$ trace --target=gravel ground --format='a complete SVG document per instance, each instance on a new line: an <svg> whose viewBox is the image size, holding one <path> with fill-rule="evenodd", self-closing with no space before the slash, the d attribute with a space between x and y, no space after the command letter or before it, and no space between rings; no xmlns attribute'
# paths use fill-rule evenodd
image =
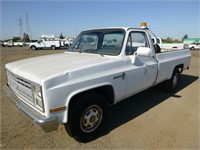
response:
<svg viewBox="0 0 200 150"><path fill-rule="evenodd" d="M158 86L155 87L140 93L125 100L117 104L111 108L111 116L107 128L107 132L97 139L88 143L80 143L69 137L65 130L63 125L59 126L58 130L48 133L44 133L41 129L22 113L13 107L13 106L7 98L2 90L3 85L6 84L6 78L4 69L4 65L9 62L22 59L44 55L64 52L64 50L48 50L28 51L26 47L20 48L14 47L16 48L1 48L1 85L0 89L1 93L0 107L1 115L1 139L0 145L1 149L132 149L136 148L161 149L200 149L200 100L199 96L200 90L199 76L200 72L200 51L191 51L192 55L192 59L190 69L185 71L181 76L181 81L180 86L177 92L172 94L166 93Z"/></svg>

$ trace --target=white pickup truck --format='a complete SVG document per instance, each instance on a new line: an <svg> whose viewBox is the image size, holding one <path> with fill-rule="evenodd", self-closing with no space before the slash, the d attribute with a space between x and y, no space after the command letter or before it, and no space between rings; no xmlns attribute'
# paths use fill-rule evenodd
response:
<svg viewBox="0 0 200 150"><path fill-rule="evenodd" d="M24 45L23 42L17 41L19 42L14 42L11 40L7 42L4 42L2 46L5 47L10 47L15 46L22 47Z"/></svg>
<svg viewBox="0 0 200 150"><path fill-rule="evenodd" d="M200 49L200 43L198 42L195 42L191 43L188 45L191 50L198 49Z"/></svg>
<svg viewBox="0 0 200 150"><path fill-rule="evenodd" d="M97 136L102 130L107 120L110 106L115 104L131 96L154 86L162 82L165 89L169 91L176 91L179 81L180 73L184 70L189 68L191 58L190 49L185 49L161 53L156 53L158 46L154 46L151 36L147 28L143 26L143 28L136 28L120 27L114 28L92 29L81 32L69 49L65 53L39 57L22 60L10 63L5 66L8 81L4 88L7 95L16 105L16 106L41 126L44 131L49 132L57 129L60 124L64 124L67 132L78 141L85 141L90 140Z"/></svg>
<svg viewBox="0 0 200 150"><path fill-rule="evenodd" d="M34 42L29 44L29 48L32 50L41 49L50 48L54 50L57 48L60 48L61 46L61 44L59 40L55 40L49 39L51 40L47 40L44 38L42 39L41 39L36 42Z"/></svg>

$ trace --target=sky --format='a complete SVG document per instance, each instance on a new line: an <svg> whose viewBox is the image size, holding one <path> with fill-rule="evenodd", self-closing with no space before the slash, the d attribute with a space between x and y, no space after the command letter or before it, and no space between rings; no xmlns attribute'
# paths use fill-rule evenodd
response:
<svg viewBox="0 0 200 150"><path fill-rule="evenodd" d="M62 33L66 37L75 37L83 30L92 28L111 27L117 27L121 26L126 27L140 27L140 22L147 22L149 29L158 36L164 38L170 37L174 39L182 39L186 33L189 37L200 37L200 0L92 0L27 0L0 0L0 4L1 10L0 14L1 18L0 23L1 32L0 36L0 40L10 39L20 35L19 17L22 21L23 31L26 32L27 28L26 14L28 14L28 24L29 22L28 32L31 39L36 39L40 38L42 34L53 34L58 37Z"/></svg>

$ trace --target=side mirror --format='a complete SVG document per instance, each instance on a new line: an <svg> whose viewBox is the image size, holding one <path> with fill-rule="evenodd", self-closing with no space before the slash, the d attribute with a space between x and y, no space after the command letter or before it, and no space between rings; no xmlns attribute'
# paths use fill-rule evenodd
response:
<svg viewBox="0 0 200 150"><path fill-rule="evenodd" d="M152 51L150 48L146 47L138 47L137 52L138 57L139 56L143 56L148 57L153 56Z"/></svg>

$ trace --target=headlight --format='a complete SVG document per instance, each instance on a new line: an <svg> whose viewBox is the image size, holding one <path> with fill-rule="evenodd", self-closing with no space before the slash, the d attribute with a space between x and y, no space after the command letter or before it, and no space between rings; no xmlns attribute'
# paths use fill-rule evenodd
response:
<svg viewBox="0 0 200 150"><path fill-rule="evenodd" d="M33 94L35 105L36 107L42 111L44 111L43 106L43 102L42 91L41 86L37 85L33 85Z"/></svg>

